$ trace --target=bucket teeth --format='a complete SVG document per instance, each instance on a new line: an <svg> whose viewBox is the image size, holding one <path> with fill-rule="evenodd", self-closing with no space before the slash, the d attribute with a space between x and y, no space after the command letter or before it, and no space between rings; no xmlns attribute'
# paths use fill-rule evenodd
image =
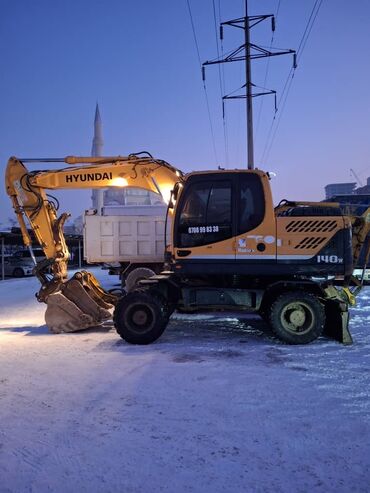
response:
<svg viewBox="0 0 370 493"><path fill-rule="evenodd" d="M111 318L111 310L114 306L99 298L99 291L93 288L89 289L77 278L75 277L70 280L63 283L58 291L49 295L46 300L47 306L45 317L46 324L52 333L72 332L100 325L105 321ZM103 293L104 291L100 288Z"/></svg>

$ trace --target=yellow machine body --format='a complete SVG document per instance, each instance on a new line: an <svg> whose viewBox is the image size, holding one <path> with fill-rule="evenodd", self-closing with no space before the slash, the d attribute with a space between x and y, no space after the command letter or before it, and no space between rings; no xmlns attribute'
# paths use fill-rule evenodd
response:
<svg viewBox="0 0 370 493"><path fill-rule="evenodd" d="M48 198L46 190L118 187L137 187L161 194L173 218L172 225L171 244L167 246L166 256L174 273L180 277L206 280L212 286L240 275L244 280L264 278L286 279L298 276L341 276L348 283L361 248L370 228L369 210L361 217L347 216L338 212L338 204L304 203L283 203L274 209L268 173L258 170L225 170L196 172L185 175L179 170L164 161L141 155L130 155L126 157L68 157L57 161L70 165L61 169L30 172L21 160L14 157L10 158L6 169L5 184L20 225L25 245L31 248L32 242L28 230L30 226L47 259L36 265L35 271L42 284L37 298L48 304L46 316L49 327L55 332L76 330L96 325L109 317L117 298L103 291L92 275L85 272L77 273L72 280L67 281L67 265L69 254L63 233L63 226L68 214L58 216L53 201ZM51 278L46 274L51 270Z"/></svg>

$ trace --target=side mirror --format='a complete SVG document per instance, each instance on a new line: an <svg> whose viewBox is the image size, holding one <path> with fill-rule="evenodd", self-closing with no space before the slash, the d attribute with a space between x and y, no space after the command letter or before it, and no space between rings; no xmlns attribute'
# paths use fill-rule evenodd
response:
<svg viewBox="0 0 370 493"><path fill-rule="evenodd" d="M174 208L179 195L180 190L183 186L181 182L177 182L174 186L173 190L171 192L171 198L169 203L169 207L173 209Z"/></svg>

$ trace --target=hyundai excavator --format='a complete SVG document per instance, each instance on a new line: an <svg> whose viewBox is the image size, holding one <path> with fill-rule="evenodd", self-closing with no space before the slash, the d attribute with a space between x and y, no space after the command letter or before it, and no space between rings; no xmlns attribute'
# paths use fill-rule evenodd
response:
<svg viewBox="0 0 370 493"><path fill-rule="evenodd" d="M259 170L219 170L184 173L162 160L156 159L146 152L123 157L68 157L60 159L9 159L6 170L6 191L10 198L21 229L24 243L32 251L32 241L28 230L30 226L47 259L35 263L35 273L42 284L36 298L47 305L45 320L52 333L71 332L99 325L112 316L116 330L125 341L135 344L148 344L158 339L164 331L173 311L225 310L242 311L261 315L278 338L289 344L310 343L324 333L344 343L353 342L348 327L349 309L362 285L352 274L370 227L370 208L360 217L345 214L336 203L297 202L283 201L274 209L272 198L269 173ZM69 214L63 213L58 218L56 203L46 191L57 189L105 188L110 186L143 188L160 194L168 205L166 225L171 224L171 240L164 251L165 271L141 282L137 289L120 296L105 291L91 273L82 270L67 280L68 249L63 234L63 225ZM64 163L63 168L28 171L26 163Z"/></svg>

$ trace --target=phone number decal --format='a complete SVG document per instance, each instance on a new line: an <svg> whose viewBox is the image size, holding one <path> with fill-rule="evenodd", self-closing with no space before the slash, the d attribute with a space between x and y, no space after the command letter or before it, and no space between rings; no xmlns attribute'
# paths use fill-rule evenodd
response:
<svg viewBox="0 0 370 493"><path fill-rule="evenodd" d="M206 226L194 227L190 227L188 228L188 232L189 234L204 233L212 233L219 232L219 226L215 225L216 226Z"/></svg>

